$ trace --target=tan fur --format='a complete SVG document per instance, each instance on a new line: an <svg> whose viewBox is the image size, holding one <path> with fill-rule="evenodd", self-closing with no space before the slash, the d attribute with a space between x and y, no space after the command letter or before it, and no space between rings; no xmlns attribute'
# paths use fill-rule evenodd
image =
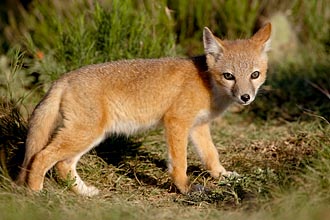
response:
<svg viewBox="0 0 330 220"><path fill-rule="evenodd" d="M87 66L68 73L55 82L45 97L34 111L29 123L29 129L26 144L26 155L18 180L20 184L27 182L28 187L34 191L42 190L45 173L55 165L61 178L75 177L75 185L72 189L77 193L89 196L97 194L98 190L94 187L85 185L76 172L76 165L81 156L103 140L107 135L121 133L129 135L152 127L161 123L165 128L169 157L169 171L174 183L182 193L186 193L190 190L187 174L187 144L190 137L205 166L212 176L217 178L221 175L229 174L219 161L217 151L212 141L208 124L213 119L218 116L232 103L248 104L253 101L258 89L265 80L267 68L267 55L268 45L271 28L270 23L257 32L252 38L246 40L224 41L217 38L205 27L204 38L205 55L188 59L172 58L127 60ZM260 71L260 77L251 80L251 74L255 71ZM236 79L232 80L225 79L224 73L231 73Z"/></svg>

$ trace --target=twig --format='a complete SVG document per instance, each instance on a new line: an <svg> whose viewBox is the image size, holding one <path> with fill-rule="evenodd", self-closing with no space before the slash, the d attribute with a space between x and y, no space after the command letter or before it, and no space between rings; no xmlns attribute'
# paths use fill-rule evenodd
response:
<svg viewBox="0 0 330 220"><path fill-rule="evenodd" d="M298 107L302 109L304 114L308 114L307 115L319 118L325 121L326 123L330 125L330 122L324 117L320 115L318 115L314 113L310 110L302 108L298 106Z"/></svg>
<svg viewBox="0 0 330 220"><path fill-rule="evenodd" d="M327 89L322 87L322 86L317 85L317 84L310 81L311 80L306 79L307 83L308 83L315 88L325 95L329 100L330 98L330 93Z"/></svg>

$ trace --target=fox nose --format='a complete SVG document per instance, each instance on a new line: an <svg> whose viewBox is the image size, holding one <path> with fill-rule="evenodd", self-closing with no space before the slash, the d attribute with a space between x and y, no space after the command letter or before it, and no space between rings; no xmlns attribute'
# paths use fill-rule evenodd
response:
<svg viewBox="0 0 330 220"><path fill-rule="evenodd" d="M247 102L250 100L250 96L247 94L245 94L241 96L241 100L246 103Z"/></svg>

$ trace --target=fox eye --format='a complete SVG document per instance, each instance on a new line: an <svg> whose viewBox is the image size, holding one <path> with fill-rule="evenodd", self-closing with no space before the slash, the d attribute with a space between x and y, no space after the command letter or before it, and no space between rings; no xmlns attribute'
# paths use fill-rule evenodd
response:
<svg viewBox="0 0 330 220"><path fill-rule="evenodd" d="M224 78L227 80L235 80L235 76L233 74L226 72L224 73L223 74Z"/></svg>
<svg viewBox="0 0 330 220"><path fill-rule="evenodd" d="M259 71L254 71L251 75L251 79L257 79L259 77L260 73Z"/></svg>

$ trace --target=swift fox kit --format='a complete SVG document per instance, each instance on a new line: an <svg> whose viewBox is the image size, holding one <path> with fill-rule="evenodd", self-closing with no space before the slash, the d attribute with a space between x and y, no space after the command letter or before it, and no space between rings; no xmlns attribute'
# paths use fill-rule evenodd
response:
<svg viewBox="0 0 330 220"><path fill-rule="evenodd" d="M95 187L86 185L77 174L76 165L81 156L97 145L110 134L124 134L128 135L160 124L164 126L168 149L169 165L169 172L172 180L181 193L187 193L191 188L186 174L187 166L187 143L190 138L206 168L214 178L230 174L219 162L218 153L212 141L210 133L209 122L222 113L230 105L235 102L244 105L250 104L254 100L259 87L265 82L267 67L267 52L269 48L271 25L267 24L249 39L231 41L221 40L214 36L208 28L204 28L203 39L205 55L191 58L171 58L126 60L86 66L77 70L69 72L55 82L43 99L36 107L30 119L26 145L25 159L17 182L21 184L26 183L31 190L38 191L42 189L46 172L55 165L60 178L73 177L75 182L73 189L76 193L89 196L99 193Z"/></svg>

